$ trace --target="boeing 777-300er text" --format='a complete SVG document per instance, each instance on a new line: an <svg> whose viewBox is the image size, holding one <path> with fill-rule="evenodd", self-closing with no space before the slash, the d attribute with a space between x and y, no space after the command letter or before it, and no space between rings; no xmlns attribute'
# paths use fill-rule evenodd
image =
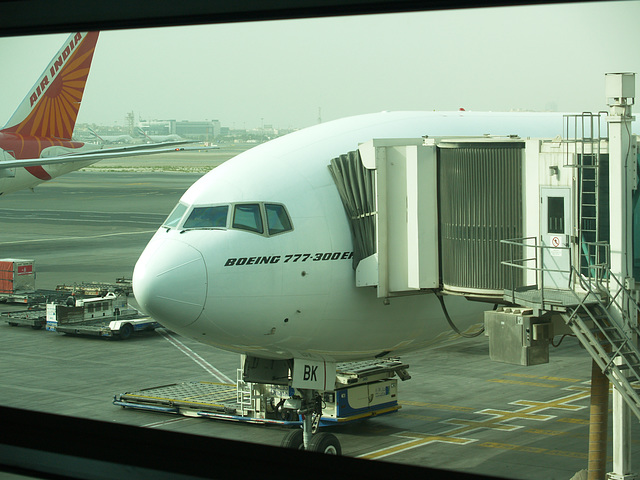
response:
<svg viewBox="0 0 640 480"><path fill-rule="evenodd" d="M0 195L32 187L63 174L82 168L103 159L133 156L173 151L167 143L156 145L134 145L126 147L106 149L99 145L73 141L72 136L98 38L99 32L78 32L70 35L45 69L0 133ZM189 143L183 141L172 144Z"/></svg>
<svg viewBox="0 0 640 480"><path fill-rule="evenodd" d="M148 244L134 268L133 293L142 309L169 329L218 348L247 355L245 363L260 364L268 380L288 376L289 383L302 391L332 389L336 363L396 355L423 348L452 336L435 292L390 298L378 298L375 287L356 287L353 259L354 243L345 209L328 165L334 158L358 148L359 144L374 139L407 138L450 135L516 134L529 137L555 137L563 132L562 114L459 112L386 112L353 117L325 123L289 134L248 150L209 172L190 187ZM451 316L462 330L482 322L483 312L491 306L452 295L445 300Z"/></svg>

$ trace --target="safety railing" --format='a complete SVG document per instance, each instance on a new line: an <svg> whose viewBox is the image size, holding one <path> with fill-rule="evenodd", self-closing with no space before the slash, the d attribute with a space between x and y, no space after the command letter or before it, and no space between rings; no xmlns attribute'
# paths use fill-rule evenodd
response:
<svg viewBox="0 0 640 480"><path fill-rule="evenodd" d="M541 308L545 310L545 293L547 289L545 285L545 277L549 274L557 273L566 275L568 280L567 286L586 283L590 286L589 291L595 291L600 294L609 292L609 279L611 275L609 267L610 247L606 242L581 242L582 249L592 254L581 256L582 260L587 259L587 265L582 265L578 269L572 264L571 246L555 246L539 244L536 236L501 240L501 244L508 245L509 259L500 263L510 268L510 285L507 289L510 293L511 302L516 304L516 292L522 289L535 289L539 291ZM569 262L567 269L547 267L545 261L547 255L557 257L559 252L566 251ZM529 272L536 272L532 276ZM518 270L522 273L517 275Z"/></svg>

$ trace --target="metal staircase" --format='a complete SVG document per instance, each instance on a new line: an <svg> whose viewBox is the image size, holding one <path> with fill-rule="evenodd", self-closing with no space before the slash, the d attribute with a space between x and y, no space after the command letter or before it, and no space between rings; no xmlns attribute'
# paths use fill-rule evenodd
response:
<svg viewBox="0 0 640 480"><path fill-rule="evenodd" d="M638 306L631 294L609 270L608 224L602 225L601 209L608 210L608 167L608 155L603 154L601 146L604 140L609 138L605 112L565 116L564 138L567 145L565 166L576 168L578 183L578 233L580 253L580 263L578 268L572 266L572 274L586 295L578 295L575 290L570 290L575 298L575 305L566 307L566 311L561 314L564 320L605 374L621 394L636 416L640 419L640 396L631 383L640 382L640 353L637 342L640 335L636 322L629 318L630 312L637 317ZM622 318L618 319L611 315L611 311L622 312ZM616 294L611 293L611 284Z"/></svg>
<svg viewBox="0 0 640 480"><path fill-rule="evenodd" d="M566 323L572 330L581 343L620 393L635 415L640 419L640 390L634 388L634 383L640 389L640 351L636 342L640 335L640 330L634 323L626 320L619 321L610 313L611 307L624 312L623 305L630 305L634 315L638 314L638 306L628 290L609 272L609 277L617 288L617 292L614 296L608 291L603 292L604 285L600 282L595 289L593 284L585 280L578 272L574 272L584 290L594 294L581 299L576 293L577 305L568 307L561 315ZM603 295L607 300L606 305L601 299ZM592 299L588 305L584 298Z"/></svg>

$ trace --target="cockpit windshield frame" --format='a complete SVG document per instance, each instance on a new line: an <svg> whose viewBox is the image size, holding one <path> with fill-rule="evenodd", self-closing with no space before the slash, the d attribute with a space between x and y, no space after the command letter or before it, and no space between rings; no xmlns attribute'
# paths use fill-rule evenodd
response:
<svg viewBox="0 0 640 480"><path fill-rule="evenodd" d="M254 201L256 202L242 202L226 204L220 204L188 205L180 201L162 225L166 230L176 229L182 232L197 230L237 230L267 237L277 236L293 231L294 229L290 216L285 205L275 202Z"/></svg>
<svg viewBox="0 0 640 480"><path fill-rule="evenodd" d="M162 227L167 228L177 228L181 223L183 217L190 207L180 201L174 208L169 215L165 220L162 225Z"/></svg>
<svg viewBox="0 0 640 480"><path fill-rule="evenodd" d="M206 229L226 229L228 223L229 205L223 205L194 206L185 217L182 227L183 230Z"/></svg>

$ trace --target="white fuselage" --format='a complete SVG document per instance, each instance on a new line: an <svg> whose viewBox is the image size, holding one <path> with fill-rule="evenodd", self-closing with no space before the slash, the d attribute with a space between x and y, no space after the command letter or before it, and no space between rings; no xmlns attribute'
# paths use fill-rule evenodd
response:
<svg viewBox="0 0 640 480"><path fill-rule="evenodd" d="M385 113L348 118L315 126L274 140L239 155L202 177L180 199L184 213L176 225L159 229L137 262L133 277L134 293L142 309L165 326L181 334L226 350L268 358L322 358L335 361L348 361L415 350L452 336L436 297L432 294L380 299L372 287L356 287L351 254L353 246L347 218L337 190L328 168L331 159L356 148L358 144L374 138L403 138L450 135L515 134L534 137L562 134L562 116L550 114L493 114L417 112ZM271 236L234 228L231 216L235 204L284 204L291 220L293 230ZM181 227L193 208L230 205L229 215L223 228L187 229ZM470 302L461 297L447 297L447 304L454 321L463 329L480 322L487 305Z"/></svg>
<svg viewBox="0 0 640 480"><path fill-rule="evenodd" d="M46 165L36 168L26 168L22 167L10 168L0 168L0 196L25 189L33 188L46 181L90 165L98 160L88 160L86 161L71 161L68 163L61 163ZM75 142L75 148L69 148L57 145L43 148L35 158L42 158L45 165L47 157L48 158L60 155L66 155L71 153L90 152L99 148L97 145ZM13 152L0 149L0 162L14 159ZM38 139L30 139L27 140L38 144Z"/></svg>
<svg viewBox="0 0 640 480"><path fill-rule="evenodd" d="M0 195L4 195L26 189L31 189L44 182L47 181L34 175L26 169L22 167L18 167L13 169L6 169L0 170ZM76 162L65 164L50 165L46 167L46 171L52 179L95 163L95 161L87 161L83 163Z"/></svg>

